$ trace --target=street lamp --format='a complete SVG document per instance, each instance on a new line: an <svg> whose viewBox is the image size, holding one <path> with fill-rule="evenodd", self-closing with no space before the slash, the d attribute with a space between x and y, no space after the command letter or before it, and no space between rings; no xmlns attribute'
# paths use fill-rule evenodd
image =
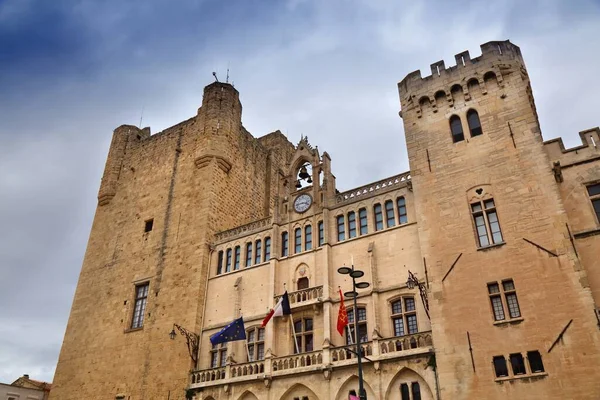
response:
<svg viewBox="0 0 600 400"><path fill-rule="evenodd" d="M408 278L406 282L407 287L411 290L418 286L420 294L421 300L428 318L430 319L429 310L427 291L425 284L419 281L415 274L408 270Z"/></svg>
<svg viewBox="0 0 600 400"><path fill-rule="evenodd" d="M362 357L362 353L360 345L360 341L358 333L358 320L357 299L358 293L355 289L365 289L371 285L367 282L357 282L355 280L364 276L364 272L360 270L355 270L353 263L351 267L352 268L344 266L338 269L338 273L344 275L348 275L352 278L353 290L343 294L347 297L353 298L354 314L354 327L356 351L358 362L359 395L360 400L367 400L367 397L363 382Z"/></svg>
<svg viewBox="0 0 600 400"><path fill-rule="evenodd" d="M179 325L174 323L172 331L169 334L170 339L174 340L177 334L175 330L177 328L181 335L186 338L188 350L190 357L194 363L194 367L196 367L197 361L197 357L199 345L199 335L184 328Z"/></svg>

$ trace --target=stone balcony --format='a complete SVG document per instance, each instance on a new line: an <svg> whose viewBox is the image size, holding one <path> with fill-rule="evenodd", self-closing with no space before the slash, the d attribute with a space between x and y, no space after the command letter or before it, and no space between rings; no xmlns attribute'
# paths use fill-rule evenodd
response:
<svg viewBox="0 0 600 400"><path fill-rule="evenodd" d="M317 286L299 290L292 292L288 292L289 302L290 300L290 306L292 309L297 308L302 306L313 305L321 303L323 298L323 285ZM281 299L282 295L281 295L274 296L275 304Z"/></svg>
<svg viewBox="0 0 600 400"><path fill-rule="evenodd" d="M265 360L236 364L230 364L221 367L192 371L189 388L193 389L235 383L244 381L261 380L269 381L280 377L302 373L321 372L327 375L332 369L350 366L357 363L357 355L349 350L354 350L354 345L347 346L329 347L311 352L278 357L267 352ZM392 337L388 338L377 338L361 344L362 351L366 359L362 362L371 363L376 363L376 369L381 361L433 354L431 330L410 335Z"/></svg>

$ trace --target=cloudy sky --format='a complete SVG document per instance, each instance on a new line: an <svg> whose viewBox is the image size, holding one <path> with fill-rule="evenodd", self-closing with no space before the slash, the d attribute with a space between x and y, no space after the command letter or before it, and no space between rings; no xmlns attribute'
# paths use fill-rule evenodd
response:
<svg viewBox="0 0 600 400"><path fill-rule="evenodd" d="M510 39L522 48L532 82L545 139L562 136L570 147L578 144L577 131L600 125L597 96L600 91L597 69L600 64L600 2L588 0L498 0L494 1L348 0L229 1L193 0L0 0L0 329L0 382L11 382L25 372L39 380L52 380L94 212L98 187L113 128L123 124L141 124L157 132L194 115L201 102L202 88L212 81L212 70L223 80L229 65L231 78L242 97L244 125L257 137L279 128L296 144L301 134L330 154L341 191L408 170L396 84L408 73L419 68L428 76L429 64L441 59L453 66L453 54L469 49L473 58L478 55L481 42Z"/></svg>

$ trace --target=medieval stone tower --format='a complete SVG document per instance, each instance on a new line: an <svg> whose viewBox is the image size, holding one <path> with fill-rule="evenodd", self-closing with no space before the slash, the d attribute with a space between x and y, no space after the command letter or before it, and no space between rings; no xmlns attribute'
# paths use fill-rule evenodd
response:
<svg viewBox="0 0 600 400"><path fill-rule="evenodd" d="M98 197L98 205L53 385L52 398L57 400L115 398L122 394L132 399L157 399L180 398L182 389L187 384L189 370L195 366L184 344L174 345L168 335L174 323L197 333L201 324L208 263L211 252L208 241L215 233L272 213L278 173L287 154L293 147L279 131L256 140L241 125L242 109L237 90L230 84L215 82L205 88L202 105L195 116L151 137L149 128L142 129L132 126L120 126L114 132ZM136 313L136 302L142 307Z"/></svg>
<svg viewBox="0 0 600 400"><path fill-rule="evenodd" d="M294 146L278 131L256 139L242 126L239 94L231 84L216 82L207 86L196 116L152 136L149 129L125 125L115 129L98 195L98 204L52 388L51 399L184 400L344 400L358 390L357 346L364 355L363 384L369 400L565 399L592 400L600 399L600 334L596 314L600 296L600 129L581 132L582 146L566 150L559 139L543 142L527 71L519 47L506 41L482 44L482 55L472 59L467 51L456 55L456 66L446 68L442 61L431 65L432 75L422 79L419 71L407 75L398 86L411 170L343 191L337 189L329 152L321 152L304 137ZM211 345L210 337L243 315L246 339ZM291 313L261 324L268 310L288 295ZM360 283L355 292L343 266L353 264ZM342 306L353 324L338 330L337 317Z"/></svg>
<svg viewBox="0 0 600 400"><path fill-rule="evenodd" d="M587 277L571 239L565 207L555 180L550 160L544 148L528 75L520 49L506 40L481 45L482 55L471 60L467 51L456 55L456 66L445 68L443 60L431 65L432 76L422 78L419 71L410 74L398 84L411 170L422 255L430 266L432 311L431 317L442 398L448 399L562 398L589 399L600 397L600 384L595 373L600 367L600 345L593 303ZM517 379L521 369L532 376L526 382L542 381L529 385ZM545 372L556 370L556 377L545 379ZM490 319L490 303L495 317Z"/></svg>

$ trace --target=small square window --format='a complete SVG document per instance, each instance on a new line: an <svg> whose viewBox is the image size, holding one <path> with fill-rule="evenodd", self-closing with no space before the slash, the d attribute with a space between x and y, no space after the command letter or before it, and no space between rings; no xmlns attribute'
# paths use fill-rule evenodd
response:
<svg viewBox="0 0 600 400"><path fill-rule="evenodd" d="M492 284L488 284L488 290L490 294L500 293L498 292L500 292L499 287L500 286L496 283Z"/></svg>
<svg viewBox="0 0 600 400"><path fill-rule="evenodd" d="M503 283L504 291L510 291L515 290L514 282L511 280L507 281L504 281Z"/></svg>
<svg viewBox="0 0 600 400"><path fill-rule="evenodd" d="M153 227L153 219L148 219L150 220L146 220L145 223L144 232L146 233L152 231Z"/></svg>

